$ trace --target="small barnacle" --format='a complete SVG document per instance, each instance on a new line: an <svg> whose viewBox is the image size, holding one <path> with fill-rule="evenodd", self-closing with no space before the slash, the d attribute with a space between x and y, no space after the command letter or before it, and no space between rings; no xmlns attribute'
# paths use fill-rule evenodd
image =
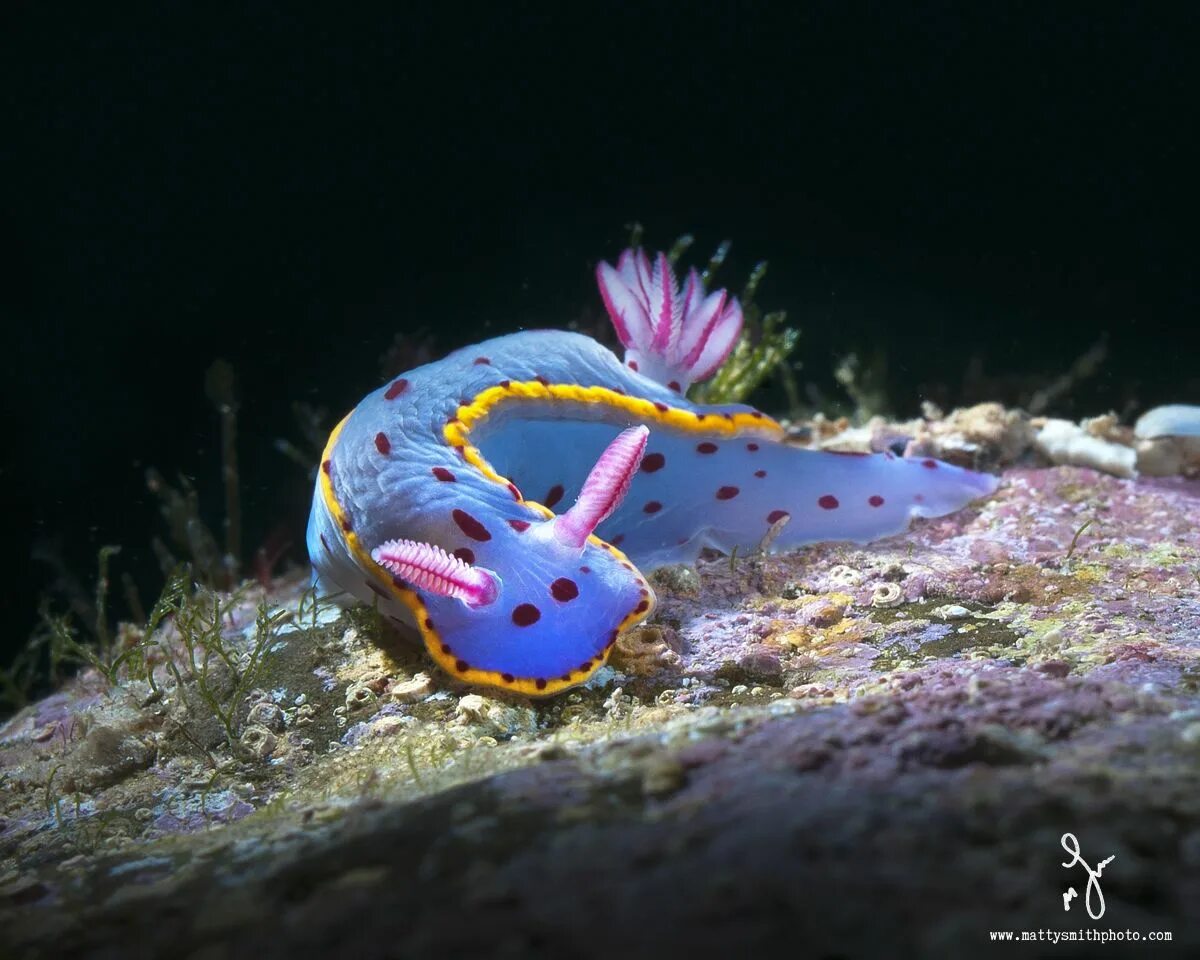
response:
<svg viewBox="0 0 1200 960"><path fill-rule="evenodd" d="M468 694L460 698L455 711L457 724L482 727L481 736L489 736L496 742L496 738L509 739L520 733L534 733L537 728L537 715L530 706L508 704L476 694Z"/></svg>
<svg viewBox="0 0 1200 960"><path fill-rule="evenodd" d="M831 581L837 585L843 587L854 587L859 585L862 580L862 576L856 569L844 564L839 564L830 569L828 576Z"/></svg>
<svg viewBox="0 0 1200 960"><path fill-rule="evenodd" d="M265 727L260 725L250 725L243 733L239 741L240 747L249 755L260 760L266 759L274 751L277 741L275 735Z"/></svg>
<svg viewBox="0 0 1200 960"><path fill-rule="evenodd" d="M415 703L425 699L434 692L435 684L429 675L423 672L419 672L410 679L393 684L388 692L391 699L400 703Z"/></svg>
<svg viewBox="0 0 1200 960"><path fill-rule="evenodd" d="M269 700L263 700L254 704L250 709L247 720L248 723L262 726L276 733L280 732L284 727L285 717L279 706Z"/></svg>
<svg viewBox="0 0 1200 960"><path fill-rule="evenodd" d="M897 606L903 603L904 598L902 590L898 584L891 582L877 583L872 589L871 606L878 608L889 608Z"/></svg>
<svg viewBox="0 0 1200 960"><path fill-rule="evenodd" d="M312 724L316 711L312 705L307 703L303 703L297 709L294 716L294 726L306 726Z"/></svg>
<svg viewBox="0 0 1200 960"><path fill-rule="evenodd" d="M680 660L679 654L671 649L671 634L668 628L656 626L643 626L624 632L618 637L612 653L611 662L613 666L633 676L649 676L663 669L678 664Z"/></svg>
<svg viewBox="0 0 1200 960"><path fill-rule="evenodd" d="M461 698L456 708L456 717L465 722L479 722L484 720L487 701L481 696L477 694L468 694Z"/></svg>
<svg viewBox="0 0 1200 960"><path fill-rule="evenodd" d="M347 689L345 699L346 712L354 712L366 709L373 705L377 699L376 695L367 684L362 682L351 684Z"/></svg>

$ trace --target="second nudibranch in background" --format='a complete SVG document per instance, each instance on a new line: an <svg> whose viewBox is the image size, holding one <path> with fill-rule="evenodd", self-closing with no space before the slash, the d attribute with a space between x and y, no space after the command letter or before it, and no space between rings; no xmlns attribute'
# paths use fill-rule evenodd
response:
<svg viewBox="0 0 1200 960"><path fill-rule="evenodd" d="M824 453L785 446L780 427L763 413L743 405L699 406L683 396L689 384L715 373L737 340L743 323L740 304L722 290L707 295L693 270L680 288L665 256L629 250L596 271L603 299L626 351L623 362L591 338L567 332L528 331L486 341L409 372L372 392L334 429L323 454L308 529L308 547L319 592L374 603L391 619L418 629L432 658L447 672L466 681L537 696L552 694L583 682L604 663L619 634L649 616L655 600L641 569L695 560L702 548L753 550L772 531L774 551L826 540L866 541L904 530L912 516L942 516L995 489L996 479L930 459Z"/></svg>

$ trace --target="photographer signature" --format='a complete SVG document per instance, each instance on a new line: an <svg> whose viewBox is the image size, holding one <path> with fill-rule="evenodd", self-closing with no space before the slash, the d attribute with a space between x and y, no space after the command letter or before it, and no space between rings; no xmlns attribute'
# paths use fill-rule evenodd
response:
<svg viewBox="0 0 1200 960"><path fill-rule="evenodd" d="M1070 861L1062 863L1063 868L1069 868L1078 863L1082 865L1089 876L1085 892L1085 904L1088 914L1094 921L1103 917L1105 910L1104 896L1100 888L1099 879L1105 867L1116 858L1113 855L1098 863L1094 871L1081 855L1078 841L1074 834L1068 832L1062 835L1060 842L1064 850L1073 857ZM1069 911L1071 901L1078 896L1076 889L1072 885L1063 895L1064 911ZM1098 901L1098 911L1093 912L1093 893Z"/></svg>

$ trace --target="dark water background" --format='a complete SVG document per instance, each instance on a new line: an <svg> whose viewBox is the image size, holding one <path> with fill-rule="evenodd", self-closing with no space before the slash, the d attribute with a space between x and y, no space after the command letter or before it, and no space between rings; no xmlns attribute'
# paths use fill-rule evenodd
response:
<svg viewBox="0 0 1200 960"><path fill-rule="evenodd" d="M758 258L772 263L759 299L800 325L803 376L834 397L831 367L847 351L886 354L891 409L909 416L926 396L948 403L964 399L964 372L977 357L997 399L1018 402L1026 378L1058 374L1104 333L1111 351L1102 372L1056 404L1062 415L1138 411L1159 402L1199 402L1195 17L1182 6L1091 6L1074 15L1039 4L854 8L844 3L753 11L742 5L586 5L573 11L443 5L435 13L278 9L251 3L232 15L192 6L19 5L0 15L0 100L3 104L0 218L6 237L3 490L8 565L1 658L22 641L54 573L32 553L50 549L88 585L100 544L125 545L115 569L132 571L149 601L160 584L149 541L162 525L143 478L147 465L192 477L211 521L221 515L217 418L204 394L204 371L217 356L231 361L239 382L246 553L270 538L292 540L290 558L300 562L309 487L302 471L273 449L277 436L299 439L291 408L296 399L328 408L334 420L381 379L381 359L395 337L431 332L438 352L499 332L599 318L591 268L621 250L630 220L645 223L650 244L694 232L697 256L728 236L735 244L723 278L736 285Z"/></svg>

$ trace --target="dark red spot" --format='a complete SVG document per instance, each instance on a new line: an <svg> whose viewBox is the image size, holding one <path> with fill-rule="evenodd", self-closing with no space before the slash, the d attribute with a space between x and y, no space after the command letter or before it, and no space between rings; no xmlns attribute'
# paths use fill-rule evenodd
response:
<svg viewBox="0 0 1200 960"><path fill-rule="evenodd" d="M508 673L502 673L501 676L502 681L508 684L514 683L515 679L513 675Z"/></svg>
<svg viewBox="0 0 1200 960"><path fill-rule="evenodd" d="M441 646L442 653L446 655L452 655L452 648L448 645L443 643Z"/></svg>
<svg viewBox="0 0 1200 960"><path fill-rule="evenodd" d="M716 498L719 500L728 500L737 496L740 491L738 487L734 486L721 486L716 493Z"/></svg>
<svg viewBox="0 0 1200 960"><path fill-rule="evenodd" d="M518 488L510 481L507 486L514 499L518 501L522 500L523 498Z"/></svg>
<svg viewBox="0 0 1200 960"><path fill-rule="evenodd" d="M837 509L840 505L838 500L835 496L827 494L822 496L818 500L818 505L823 509L830 510Z"/></svg>
<svg viewBox="0 0 1200 960"><path fill-rule="evenodd" d="M587 574L591 572L590 566L585 565L578 568L581 573Z"/></svg>
<svg viewBox="0 0 1200 960"><path fill-rule="evenodd" d="M394 381L388 388L384 395L384 399L389 401L394 399L404 392L408 388L408 383L407 379L401 378Z"/></svg>
<svg viewBox="0 0 1200 960"><path fill-rule="evenodd" d="M627 365L634 371L638 371L638 365L636 361L630 360Z"/></svg>
<svg viewBox="0 0 1200 960"><path fill-rule="evenodd" d="M709 414L701 413L695 413L698 422L705 420Z"/></svg>
<svg viewBox="0 0 1200 960"><path fill-rule="evenodd" d="M465 673L469 668L469 666L465 660L457 659L455 665L456 670L461 673Z"/></svg>
<svg viewBox="0 0 1200 960"><path fill-rule="evenodd" d="M938 465L937 461L932 459L926 459L921 462L923 467L930 469L936 469Z"/></svg>
<svg viewBox="0 0 1200 960"><path fill-rule="evenodd" d="M431 631L434 629L434 625L432 619L428 617L425 617L423 622L426 629Z"/></svg>
<svg viewBox="0 0 1200 960"><path fill-rule="evenodd" d="M755 452L759 450L759 444L752 442L746 443L746 449L751 452Z"/></svg>
<svg viewBox="0 0 1200 960"><path fill-rule="evenodd" d="M765 478L767 475L767 470L759 470L755 471L754 476L758 478Z"/></svg>
<svg viewBox="0 0 1200 960"><path fill-rule="evenodd" d="M528 603L523 603L514 608L511 616L513 623L524 628L537 622L541 617L540 611L535 605Z"/></svg>
<svg viewBox="0 0 1200 960"><path fill-rule="evenodd" d="M916 493L913 498L914 502L923 503L925 499L924 495L920 493Z"/></svg>
<svg viewBox="0 0 1200 960"><path fill-rule="evenodd" d="M537 678L535 681L535 685L538 690L542 690L546 688L547 684L546 679L542 678Z"/></svg>
<svg viewBox="0 0 1200 960"><path fill-rule="evenodd" d="M716 444L708 441L697 444L697 451L702 454L712 454L716 452L718 448Z"/></svg>
<svg viewBox="0 0 1200 960"><path fill-rule="evenodd" d="M734 420L733 414L729 412L723 412L722 415L724 418L731 422Z"/></svg>
<svg viewBox="0 0 1200 960"><path fill-rule="evenodd" d="M620 395L625 395L626 391L622 388L618 386L614 386L609 389L613 392Z"/></svg>
<svg viewBox="0 0 1200 960"><path fill-rule="evenodd" d="M479 541L487 541L491 539L491 535L484 525L467 512L457 508L452 511L452 517L461 530L470 538Z"/></svg>
<svg viewBox="0 0 1200 960"><path fill-rule="evenodd" d="M564 682L568 682L571 680L571 676L570 672L563 674L559 679Z"/></svg>
<svg viewBox="0 0 1200 960"><path fill-rule="evenodd" d="M867 500L871 507L881 507L885 502L883 497L878 495L873 495Z"/></svg>
<svg viewBox="0 0 1200 960"><path fill-rule="evenodd" d="M670 409L666 404L659 402L653 402L654 408L661 413L665 413Z"/></svg>
<svg viewBox="0 0 1200 960"><path fill-rule="evenodd" d="M448 418L446 422L447 426L455 424L461 424L461 422L457 416L453 416Z"/></svg>
<svg viewBox="0 0 1200 960"><path fill-rule="evenodd" d="M453 551L452 555L466 563L471 564L475 563L475 553L469 548L465 547L461 547Z"/></svg>
<svg viewBox="0 0 1200 960"><path fill-rule="evenodd" d="M564 487L560 484L556 484L548 491L542 503L549 508L553 508L562 498L564 494Z"/></svg>
<svg viewBox="0 0 1200 960"><path fill-rule="evenodd" d="M769 513L766 519L769 524L773 524L785 517L789 517L790 513L787 511L778 509Z"/></svg>
<svg viewBox="0 0 1200 960"><path fill-rule="evenodd" d="M549 381L545 377L541 375L534 376L534 380L540 383L545 386L549 386Z"/></svg>
<svg viewBox="0 0 1200 960"><path fill-rule="evenodd" d="M752 411L749 415L753 418L758 419L762 419L765 415L758 411Z"/></svg>
<svg viewBox="0 0 1200 960"><path fill-rule="evenodd" d="M650 601L647 599L642 599L639 603L635 608L635 613L640 613L644 612L648 610L650 606Z"/></svg>
<svg viewBox="0 0 1200 960"><path fill-rule="evenodd" d="M561 602L568 602L576 598L579 593L576 583L568 578L558 578L551 585L551 593L555 599Z"/></svg>
<svg viewBox="0 0 1200 960"><path fill-rule="evenodd" d="M580 665L581 666L577 669L581 672L586 672L591 669L592 661L589 660Z"/></svg>
<svg viewBox="0 0 1200 960"><path fill-rule="evenodd" d="M619 534L611 538L610 542L613 546L617 546L624 540L625 536L624 534Z"/></svg>
<svg viewBox="0 0 1200 960"><path fill-rule="evenodd" d="M341 522L341 526L343 530L348 533L353 531L353 526L351 520L347 517L342 517Z"/></svg>
<svg viewBox="0 0 1200 960"><path fill-rule="evenodd" d="M511 527L518 532L525 532L531 524L527 521L516 519L509 519L508 522Z"/></svg>
<svg viewBox="0 0 1200 960"><path fill-rule="evenodd" d="M499 385L501 388L506 390L510 388L511 384L511 380L508 379L504 379L500 381Z"/></svg>
<svg viewBox="0 0 1200 960"><path fill-rule="evenodd" d="M491 362L490 359L484 356L480 356L473 361L474 365L490 365Z"/></svg>
<svg viewBox="0 0 1200 960"><path fill-rule="evenodd" d="M662 509L662 504L657 501L648 501L643 507L643 511L648 514L652 514L656 513Z"/></svg>
<svg viewBox="0 0 1200 960"><path fill-rule="evenodd" d="M656 452L648 454L642 459L640 467L642 471L650 473L655 472L660 469L665 465L665 456L661 453Z"/></svg>
<svg viewBox="0 0 1200 960"><path fill-rule="evenodd" d="M680 384L676 381L671 381L668 385L669 389L675 390L677 392L681 392L681 388Z"/></svg>
<svg viewBox="0 0 1200 960"><path fill-rule="evenodd" d="M326 475L331 475L332 465L331 460L326 459L322 464L322 469Z"/></svg>
<svg viewBox="0 0 1200 960"><path fill-rule="evenodd" d="M443 467L432 467L432 473L439 481L448 482L456 482L456 477L451 471Z"/></svg>

